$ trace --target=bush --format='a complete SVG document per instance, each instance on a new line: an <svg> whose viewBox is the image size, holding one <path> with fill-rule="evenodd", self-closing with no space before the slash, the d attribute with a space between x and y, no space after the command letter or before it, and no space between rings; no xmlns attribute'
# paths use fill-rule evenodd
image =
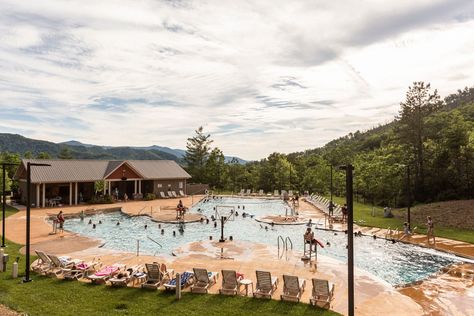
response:
<svg viewBox="0 0 474 316"><path fill-rule="evenodd" d="M112 196L108 195L104 195L106 196L95 196L90 200L90 204L109 204L113 203L113 199Z"/></svg>
<svg viewBox="0 0 474 316"><path fill-rule="evenodd" d="M153 193L146 193L144 199L145 200L147 201L156 199L156 195Z"/></svg>

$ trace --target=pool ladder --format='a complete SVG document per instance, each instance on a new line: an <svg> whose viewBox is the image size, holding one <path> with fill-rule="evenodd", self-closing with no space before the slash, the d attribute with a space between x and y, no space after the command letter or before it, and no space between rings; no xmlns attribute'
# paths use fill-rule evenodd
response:
<svg viewBox="0 0 474 316"><path fill-rule="evenodd" d="M293 248L293 244L289 236L287 236L284 240L283 236L279 235L277 238L278 256L280 260L283 256L283 254L288 254L288 248L289 246L291 251ZM282 249L281 254L280 252L280 248ZM286 256L287 261L288 260L288 256ZM280 242L281 240L281 244L280 246Z"/></svg>

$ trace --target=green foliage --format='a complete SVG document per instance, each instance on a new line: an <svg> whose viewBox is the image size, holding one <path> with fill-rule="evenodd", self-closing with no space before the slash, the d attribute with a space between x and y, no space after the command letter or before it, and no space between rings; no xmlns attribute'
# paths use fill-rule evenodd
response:
<svg viewBox="0 0 474 316"><path fill-rule="evenodd" d="M157 199L156 198L156 195L153 193L146 193L143 199L146 201L153 200Z"/></svg>
<svg viewBox="0 0 474 316"><path fill-rule="evenodd" d="M71 151L69 147L63 147L58 155L58 158L61 159L73 159L73 156Z"/></svg>
<svg viewBox="0 0 474 316"><path fill-rule="evenodd" d="M41 152L36 155L36 159L51 159L51 157L49 153L45 152Z"/></svg>
<svg viewBox="0 0 474 316"><path fill-rule="evenodd" d="M113 199L111 195L106 195L102 196L95 196L90 200L90 204L109 204L113 203Z"/></svg>
<svg viewBox="0 0 474 316"><path fill-rule="evenodd" d="M96 194L103 192L104 192L105 185L105 181L103 180L98 180L100 181L95 181L94 184L94 190Z"/></svg>
<svg viewBox="0 0 474 316"><path fill-rule="evenodd" d="M205 135L203 131L203 127L201 126L195 131L196 135L193 137L187 139L187 150L184 159L188 171L193 177L193 182L198 183L204 183L206 180L206 163L208 159L210 151L210 144L213 142L210 138L210 134Z"/></svg>

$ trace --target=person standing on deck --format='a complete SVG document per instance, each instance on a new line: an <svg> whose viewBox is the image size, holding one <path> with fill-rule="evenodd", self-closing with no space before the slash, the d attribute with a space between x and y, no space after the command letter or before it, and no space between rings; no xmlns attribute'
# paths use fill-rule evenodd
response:
<svg viewBox="0 0 474 316"><path fill-rule="evenodd" d="M431 238L433 239L433 243L435 243L434 226L433 220L432 220L431 216L427 216L427 230L428 228L427 235L427 243L429 244Z"/></svg>

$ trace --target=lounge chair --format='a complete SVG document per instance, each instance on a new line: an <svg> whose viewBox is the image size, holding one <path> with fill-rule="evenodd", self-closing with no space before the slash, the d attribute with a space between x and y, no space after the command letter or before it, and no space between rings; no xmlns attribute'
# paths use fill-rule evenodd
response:
<svg viewBox="0 0 474 316"><path fill-rule="evenodd" d="M247 189L246 191L246 195L249 196L251 195L251 189Z"/></svg>
<svg viewBox="0 0 474 316"><path fill-rule="evenodd" d="M121 287L127 287L128 283L130 283L133 279L134 274L139 272L142 267L143 266L137 265L127 269L125 272L117 274L108 280L111 284L112 286Z"/></svg>
<svg viewBox="0 0 474 316"><path fill-rule="evenodd" d="M222 287L219 291L220 294L227 295L237 295L239 291L240 285L239 280L243 278L241 276L240 279L235 270L222 270Z"/></svg>
<svg viewBox="0 0 474 316"><path fill-rule="evenodd" d="M154 289L156 290L160 286L162 279L161 280L160 266L157 262L152 264L146 264L146 274L147 274L145 282L140 286L143 288L150 289Z"/></svg>
<svg viewBox="0 0 474 316"><path fill-rule="evenodd" d="M185 197L185 195L183 191L184 190L179 190L179 196L181 197Z"/></svg>
<svg viewBox="0 0 474 316"><path fill-rule="evenodd" d="M37 261L36 265L32 266L32 270L38 273L43 274L47 274L53 268L53 264L50 258L44 252L40 251L36 250L38 251L35 251L38 257L38 261Z"/></svg>
<svg viewBox="0 0 474 316"><path fill-rule="evenodd" d="M164 199L167 199L168 198L165 194L164 192L160 191L160 197Z"/></svg>
<svg viewBox="0 0 474 316"><path fill-rule="evenodd" d="M46 255L51 259L52 264L52 268L51 269L48 273L53 276L58 276L62 274L63 273L63 269L67 269L71 268L76 264L78 264L82 261L77 259L72 260L71 258L63 256L61 257L51 254Z"/></svg>
<svg viewBox="0 0 474 316"><path fill-rule="evenodd" d="M102 264L98 261L93 260L92 262L88 263L82 262L78 264L73 265L71 268L63 268L62 271L63 278L66 280L76 280L87 277L89 274L97 272L97 270L101 265Z"/></svg>
<svg viewBox="0 0 474 316"><path fill-rule="evenodd" d="M312 281L313 287L312 291L312 295L310 299L310 305L316 305L320 302L324 304L320 307L326 307L330 308L330 304L334 294L334 284L326 280L319 279L313 278Z"/></svg>
<svg viewBox="0 0 474 316"><path fill-rule="evenodd" d="M106 281L115 275L119 273L125 268L125 265L121 264L115 264L113 265L104 267L95 273L86 277L94 284L102 284L106 283Z"/></svg>
<svg viewBox="0 0 474 316"><path fill-rule="evenodd" d="M279 191L278 190L274 190L274 196L279 196Z"/></svg>
<svg viewBox="0 0 474 316"><path fill-rule="evenodd" d="M264 195L264 191L261 189L260 189L258 194L259 196L263 196Z"/></svg>
<svg viewBox="0 0 474 316"><path fill-rule="evenodd" d="M242 196L244 195L245 190L243 189L241 189L239 195Z"/></svg>
<svg viewBox="0 0 474 316"><path fill-rule="evenodd" d="M297 276L283 275L284 286L283 287L283 292L281 295L281 300L299 302L301 298L301 296L304 290L306 281L303 279L299 279Z"/></svg>
<svg viewBox="0 0 474 316"><path fill-rule="evenodd" d="M214 272L209 272L205 269L199 268L195 268L193 269L194 273L194 277L195 281L191 288L191 292L196 293L208 293L208 288L215 284L216 283L218 274Z"/></svg>
<svg viewBox="0 0 474 316"><path fill-rule="evenodd" d="M258 271L257 269L256 274L257 280L255 293L253 293L254 297L263 297L271 299L271 297L276 289L277 289L278 282L278 278L276 277L272 277L270 272L264 271Z"/></svg>
<svg viewBox="0 0 474 316"><path fill-rule="evenodd" d="M172 191L167 191L167 192L169 198L173 198L173 196L171 192Z"/></svg>
<svg viewBox="0 0 474 316"><path fill-rule="evenodd" d="M172 269L167 269L167 268L166 264L162 263L160 267L161 279L164 280L170 280L173 278L174 274L174 270Z"/></svg>
<svg viewBox="0 0 474 316"><path fill-rule="evenodd" d="M175 191L171 191L172 196L175 198L177 198L178 197Z"/></svg>
<svg viewBox="0 0 474 316"><path fill-rule="evenodd" d="M181 287L182 289L191 284L193 277L193 272L191 272L185 271L187 272L183 272L180 277L181 283L180 281ZM175 290L176 288L176 277L167 282L168 283L163 284L166 290Z"/></svg>

